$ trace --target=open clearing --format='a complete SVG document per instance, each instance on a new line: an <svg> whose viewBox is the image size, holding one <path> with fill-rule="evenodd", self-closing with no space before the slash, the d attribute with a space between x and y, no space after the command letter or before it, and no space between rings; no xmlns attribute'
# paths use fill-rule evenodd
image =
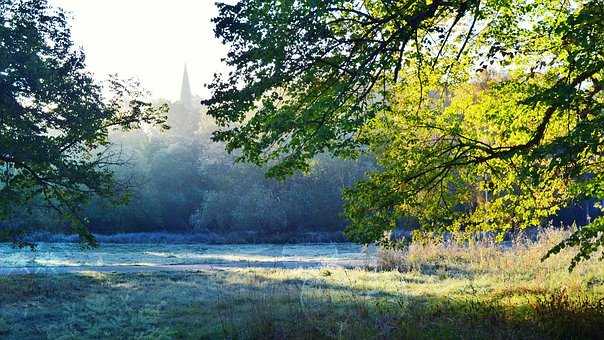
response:
<svg viewBox="0 0 604 340"><path fill-rule="evenodd" d="M72 265L90 265L81 253L73 253L71 267L79 269L73 273L51 272L33 274L0 276L0 338L14 339L45 338L78 339L101 338L152 339L267 339L373 339L393 338L412 339L516 339L602 338L604 321L604 266L596 260L582 263L571 273L567 271L571 251L541 263L540 256L564 234L550 233L538 243L518 242L506 250L492 244L458 246L433 243L412 246L405 251L377 253L375 267L345 268L341 266L292 268L247 268L195 262L190 257L157 256L166 259L162 266L178 266L178 261L212 268L169 271L151 271L145 270L134 272L101 272ZM239 256L260 259L273 258L295 260L305 263L322 261L327 265L334 259L344 259L341 251L337 257L326 250L330 245L307 247L306 253L288 253L286 246L277 257L275 251L255 246L237 248L240 253L223 254L222 263L228 263L225 259L240 261ZM119 260L119 252L134 248L129 245L104 259L109 266L131 265L138 260L130 254ZM193 246L175 246L165 253L183 254ZM208 259L215 259L217 251L207 249ZM363 252L352 252L347 258L364 257Z"/></svg>

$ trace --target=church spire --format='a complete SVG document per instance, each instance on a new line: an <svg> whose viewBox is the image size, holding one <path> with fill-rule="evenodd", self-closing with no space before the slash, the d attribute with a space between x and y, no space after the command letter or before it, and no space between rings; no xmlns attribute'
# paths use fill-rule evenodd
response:
<svg viewBox="0 0 604 340"><path fill-rule="evenodd" d="M182 82L180 100L185 106L190 106L192 103L192 97L191 90L188 73L186 64L185 63Z"/></svg>

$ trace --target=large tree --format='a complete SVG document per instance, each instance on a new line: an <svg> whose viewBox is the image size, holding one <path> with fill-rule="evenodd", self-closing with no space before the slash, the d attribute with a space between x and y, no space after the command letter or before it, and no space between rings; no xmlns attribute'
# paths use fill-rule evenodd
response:
<svg viewBox="0 0 604 340"><path fill-rule="evenodd" d="M271 175L281 176L307 167L311 158L326 150L338 155L353 156L368 143L383 168L374 173L348 193L349 234L354 241L368 242L378 240L385 230L393 229L400 218L411 214L434 228L469 229L497 224L497 230L537 225L566 202L587 197L604 198L601 166L603 142L604 32L604 2L600 0L399 0L300 0L278 1L242 0L234 4L219 4L215 33L231 48L225 60L233 71L218 75L210 87L213 96L205 102L222 127L214 137L227 143L228 149L242 149L241 160L272 165ZM603 243L604 220L597 219L552 251L571 245L581 246L575 262L590 255ZM480 73L496 73L496 78L480 84ZM479 203L472 190L486 191L486 199Z"/></svg>
<svg viewBox="0 0 604 340"><path fill-rule="evenodd" d="M116 157L108 146L108 134L111 129L134 129L145 123L163 125L165 121L165 107L154 106L144 100L145 94L134 84L112 78L105 87L97 83L86 69L84 53L72 42L68 21L64 12L49 5L47 0L0 0L0 171L0 218L9 216L15 208L21 208L35 200L40 201L69 219L73 228L86 243L93 244L95 240L86 228L86 220L81 211L82 204L94 195L114 196L115 186L110 168L116 164Z"/></svg>

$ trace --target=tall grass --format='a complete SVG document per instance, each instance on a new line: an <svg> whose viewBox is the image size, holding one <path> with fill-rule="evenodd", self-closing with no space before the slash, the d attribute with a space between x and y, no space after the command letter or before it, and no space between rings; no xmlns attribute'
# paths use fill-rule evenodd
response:
<svg viewBox="0 0 604 340"><path fill-rule="evenodd" d="M579 276L589 274L601 274L602 263L598 261L587 261L578 266L572 273L566 273L576 249L567 249L545 260L542 260L547 251L570 235L572 230L548 228L539 231L535 237L530 237L522 233L518 234L509 241L504 243L497 242L494 237L483 237L477 240L453 235L445 240L441 237L424 237L417 242L413 242L399 249L392 249L380 248L378 255L378 267L382 270L415 271L438 270L445 270L454 274L456 270L470 273L474 275L485 274L507 277L545 278L553 274L568 274L568 276Z"/></svg>
<svg viewBox="0 0 604 340"><path fill-rule="evenodd" d="M569 236L574 231L550 228L541 230L534 238L520 233L507 243L501 244L491 237L472 240L454 235L446 240L441 237L424 237L418 242L413 242L397 250L383 248L379 250L377 264L379 270L394 270L405 273L415 273L419 275L437 277L441 280L454 279L470 282L466 302L477 297L484 305L503 311L502 315L493 314L496 318L517 319L514 313L521 313L520 318L528 321L543 332L565 338L604 338L604 265L598 258L583 262L572 271L568 270L576 249L567 249L547 259L542 260L547 251Z"/></svg>

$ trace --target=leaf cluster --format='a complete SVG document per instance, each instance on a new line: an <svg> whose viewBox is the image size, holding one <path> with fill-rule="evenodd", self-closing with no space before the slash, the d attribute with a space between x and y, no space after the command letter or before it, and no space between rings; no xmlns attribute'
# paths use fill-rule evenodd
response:
<svg viewBox="0 0 604 340"><path fill-rule="evenodd" d="M85 227L86 221L80 211L80 206L94 195L110 197L114 195L115 187L110 167L121 163L117 154L108 148L108 133L114 129L135 129L144 124L165 125L165 107L152 105L145 98L145 94L135 82L126 82L114 77L104 86L96 82L86 69L84 53L72 43L67 15L59 9L50 6L46 0L0 0L0 216L8 216L15 207L22 206L41 196L45 204L70 220L74 230L89 244L94 244L94 239Z"/></svg>

